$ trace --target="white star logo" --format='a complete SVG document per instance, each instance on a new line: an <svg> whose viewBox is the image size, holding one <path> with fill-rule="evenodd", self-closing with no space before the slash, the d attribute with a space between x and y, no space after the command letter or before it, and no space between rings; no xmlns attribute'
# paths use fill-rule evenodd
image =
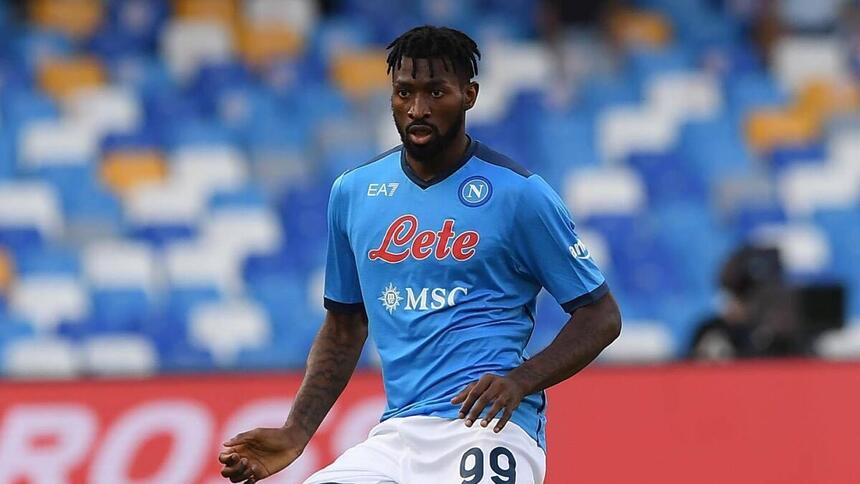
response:
<svg viewBox="0 0 860 484"><path fill-rule="evenodd" d="M403 298L400 294L399 290L390 282L389 285L383 290L380 298L378 298L382 303L384 308L391 314L398 308Z"/></svg>

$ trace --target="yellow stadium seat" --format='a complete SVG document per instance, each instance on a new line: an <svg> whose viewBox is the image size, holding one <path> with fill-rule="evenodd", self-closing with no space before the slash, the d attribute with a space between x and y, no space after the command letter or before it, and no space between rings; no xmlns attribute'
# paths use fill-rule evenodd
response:
<svg viewBox="0 0 860 484"><path fill-rule="evenodd" d="M611 13L609 20L609 29L613 39L622 44L630 44L656 48L663 47L671 41L673 33L671 25L667 19L658 13L654 12L621 8Z"/></svg>
<svg viewBox="0 0 860 484"><path fill-rule="evenodd" d="M332 67L332 75L336 83L349 97L365 97L375 91L390 89L390 79L386 71L386 52L374 50L371 51L345 53L335 57Z"/></svg>
<svg viewBox="0 0 860 484"><path fill-rule="evenodd" d="M236 25L238 17L238 6L236 0L178 0L174 2L176 16L185 20L197 20L214 21L219 22L230 28Z"/></svg>
<svg viewBox="0 0 860 484"><path fill-rule="evenodd" d="M779 145L794 144L803 144L809 142L819 135L818 125L812 117L795 110L760 110L750 114L746 123L746 131L747 141L753 149L762 152L770 150Z"/></svg>
<svg viewBox="0 0 860 484"><path fill-rule="evenodd" d="M161 153L154 150L142 150L140 151L118 151L110 153L105 157L101 166L101 177L103 182L116 193L122 194L133 188L143 184L160 182L164 180L167 174L167 164Z"/></svg>
<svg viewBox="0 0 860 484"><path fill-rule="evenodd" d="M244 24L240 30L239 37L239 47L242 57L251 64L260 64L275 58L291 57L298 53L303 45L303 37L298 33L278 24L262 25Z"/></svg>
<svg viewBox="0 0 860 484"><path fill-rule="evenodd" d="M860 85L849 81L841 82L821 79L808 82L801 87L797 95L794 107L795 111L812 118L819 127L835 114L855 112L860 108Z"/></svg>
<svg viewBox="0 0 860 484"><path fill-rule="evenodd" d="M35 24L45 29L58 30L74 38L83 38L92 34L102 21L103 11L103 2L99 0L35 0L30 3L30 17Z"/></svg>
<svg viewBox="0 0 860 484"><path fill-rule="evenodd" d="M55 58L46 60L39 68L38 77L41 88L49 94L58 98L63 98L79 90L100 86L105 83L105 74L103 66L97 59L89 57L80 57L76 58Z"/></svg>
<svg viewBox="0 0 860 484"><path fill-rule="evenodd" d="M0 247L0 292L5 293L13 282L15 273L14 262L10 254L2 247Z"/></svg>

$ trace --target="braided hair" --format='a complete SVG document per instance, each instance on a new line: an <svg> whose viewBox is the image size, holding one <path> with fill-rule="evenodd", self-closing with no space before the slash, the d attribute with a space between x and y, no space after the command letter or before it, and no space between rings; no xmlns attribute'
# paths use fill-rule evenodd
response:
<svg viewBox="0 0 860 484"><path fill-rule="evenodd" d="M390 43L386 48L390 51L387 58L387 74L401 68L403 56L415 59L440 59L446 71L452 71L469 81L478 74L478 60L482 57L477 45L469 36L462 32L451 28L430 26L426 25L409 30ZM413 61L412 70L412 77L417 76L417 63ZM433 63L429 62L430 76L435 76Z"/></svg>

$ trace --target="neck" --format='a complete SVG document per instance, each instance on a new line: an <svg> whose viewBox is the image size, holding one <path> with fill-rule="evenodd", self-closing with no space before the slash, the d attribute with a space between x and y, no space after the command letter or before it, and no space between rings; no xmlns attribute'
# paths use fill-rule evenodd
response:
<svg viewBox="0 0 860 484"><path fill-rule="evenodd" d="M450 171L462 158L468 148L470 140L463 130L461 131L449 146L433 158L419 161L414 158L406 150L406 161L417 176L426 181L434 178L440 174Z"/></svg>

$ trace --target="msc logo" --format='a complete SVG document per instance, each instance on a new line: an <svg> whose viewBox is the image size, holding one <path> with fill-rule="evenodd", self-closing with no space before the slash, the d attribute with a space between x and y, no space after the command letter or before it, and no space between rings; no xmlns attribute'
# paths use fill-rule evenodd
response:
<svg viewBox="0 0 860 484"><path fill-rule="evenodd" d="M468 177L460 186L459 191L459 198L464 205L471 207L481 206L487 202L491 196L493 191L492 186L486 178L479 176Z"/></svg>
<svg viewBox="0 0 860 484"><path fill-rule="evenodd" d="M406 288L406 294L404 298L399 289L390 282L383 290L378 300L382 301L383 308L391 314L400 307L405 299L405 304L403 308L406 311L416 311L437 310L442 308L455 306L457 303L457 297L468 295L468 289L464 287L455 287L451 289L441 288L422 288L419 290L413 290L413 288Z"/></svg>
<svg viewBox="0 0 860 484"><path fill-rule="evenodd" d="M572 256L578 259L589 259L591 256L589 251L582 241L577 239L575 243L569 246L569 251Z"/></svg>

